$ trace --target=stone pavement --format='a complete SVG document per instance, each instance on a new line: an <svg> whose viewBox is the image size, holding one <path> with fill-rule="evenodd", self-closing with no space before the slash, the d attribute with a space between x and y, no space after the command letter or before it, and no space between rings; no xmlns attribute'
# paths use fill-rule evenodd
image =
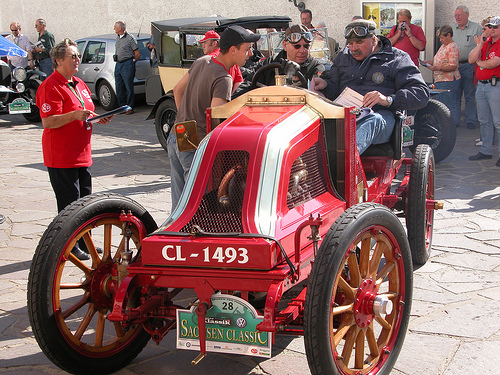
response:
<svg viewBox="0 0 500 375"><path fill-rule="evenodd" d="M496 152L493 159L471 163L466 158L479 150L473 144L480 131L459 128L457 145L449 158L437 165L436 198L445 201L445 209L436 212L432 255L430 261L414 273L414 296L411 323L403 348L392 374L416 375L499 374L495 364L500 352L500 168L495 167ZM0 372L11 374L63 374L42 353L32 335L27 315L26 300L26 286L31 259L41 235L56 214L55 200L42 159L40 141L43 127L25 122L23 117L2 115L0 119L0 213L7 217L0 229ZM170 210L168 157L157 142L153 121L144 121L150 108L142 105L132 116L118 116L107 126L97 125L93 135L94 179L94 192L115 192L131 197L146 207L159 224L166 219ZM172 333L158 346L151 341L135 361L117 374L269 374L309 374L302 338L278 338L273 358L266 360L250 357L210 354L196 368L189 365L196 352L176 350Z"/></svg>

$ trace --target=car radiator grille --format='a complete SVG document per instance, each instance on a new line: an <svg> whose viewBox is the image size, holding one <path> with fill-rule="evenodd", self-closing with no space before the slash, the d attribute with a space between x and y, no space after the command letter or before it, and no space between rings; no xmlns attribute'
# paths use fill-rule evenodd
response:
<svg viewBox="0 0 500 375"><path fill-rule="evenodd" d="M320 143L317 142L294 161L291 169L287 199L287 208L292 209L326 192L327 193L324 163L324 159L321 153Z"/></svg>
<svg viewBox="0 0 500 375"><path fill-rule="evenodd" d="M216 156L204 195L196 212L187 224L182 228L180 232L189 232L196 225L206 232L221 233L243 232L242 221L242 207L246 183L249 154L245 151L221 151ZM326 192L326 179L324 175L324 159L321 153L320 143L317 142L294 161L291 171L287 196L287 207L292 209Z"/></svg>
<svg viewBox="0 0 500 375"><path fill-rule="evenodd" d="M247 151L223 151L218 153L215 159L210 177L203 198L196 212L189 222L180 231L189 233L194 225L200 227L203 231L215 233L220 233L243 232L241 212L245 189L249 155Z"/></svg>

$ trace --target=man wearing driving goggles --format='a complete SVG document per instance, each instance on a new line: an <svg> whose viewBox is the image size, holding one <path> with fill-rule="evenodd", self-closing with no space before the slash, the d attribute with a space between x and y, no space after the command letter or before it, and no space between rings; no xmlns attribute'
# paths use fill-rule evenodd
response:
<svg viewBox="0 0 500 375"><path fill-rule="evenodd" d="M261 67L270 63L279 62L284 59L297 63L300 67L301 72L308 81L320 72L325 70L324 65L314 58L310 56L310 50L313 37L310 31L302 25L293 25L285 30L285 39L283 42L283 50L277 54L275 58L269 57L255 66L255 72ZM275 84L275 70L270 70L261 75L259 82L268 86ZM292 77L293 86L301 86L300 82L297 77ZM287 67L283 70L279 69L279 74L286 74Z"/></svg>
<svg viewBox="0 0 500 375"><path fill-rule="evenodd" d="M345 37L347 41L347 45L336 57L330 70L325 72L321 78L315 76L314 85L316 90L321 90L326 97L333 100L347 87L363 95L363 107L374 109L368 115L357 121L356 128L357 149L361 155L371 144L377 144L389 142L395 123L394 111L399 110L409 110L423 108L429 100L429 93L428 88L420 72L406 52L393 48L389 40L385 37L375 35L375 22L368 20L356 20L349 23L345 29Z"/></svg>

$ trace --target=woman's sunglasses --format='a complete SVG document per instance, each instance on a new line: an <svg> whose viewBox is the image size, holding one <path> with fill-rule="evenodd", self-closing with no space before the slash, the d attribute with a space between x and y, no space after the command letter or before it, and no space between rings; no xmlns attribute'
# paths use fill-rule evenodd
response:
<svg viewBox="0 0 500 375"><path fill-rule="evenodd" d="M488 25L486 26L490 29L493 28L494 29L498 29L499 25Z"/></svg>

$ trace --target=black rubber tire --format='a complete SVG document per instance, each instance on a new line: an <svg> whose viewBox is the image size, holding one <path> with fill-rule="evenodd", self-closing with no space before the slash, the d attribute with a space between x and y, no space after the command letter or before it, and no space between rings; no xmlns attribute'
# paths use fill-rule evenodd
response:
<svg viewBox="0 0 500 375"><path fill-rule="evenodd" d="M31 106L31 113L26 113L22 115L30 122L35 123L41 122L41 115L40 117L39 109L36 105L36 93L41 83L39 80L31 79L26 82L26 90L25 95L30 99L33 104Z"/></svg>
<svg viewBox="0 0 500 375"><path fill-rule="evenodd" d="M410 251L404 228L398 218L387 207L373 203L362 203L346 210L331 227L321 245L313 265L307 288L304 315L304 342L310 370L313 375L352 375L360 373L373 374L389 374L396 361L404 341L409 321L412 297L413 275ZM365 306L369 306L369 294L365 294L367 285L372 288L372 296L381 296L386 292L394 307L390 313L377 318L370 314L360 315ZM376 344L366 352L367 334ZM362 338L363 345L354 345L354 340ZM382 254L381 258L374 256L375 252ZM374 312L373 307L368 307L369 311ZM354 362L357 353L358 364ZM384 320L385 328L380 324Z"/></svg>
<svg viewBox="0 0 500 375"><path fill-rule="evenodd" d="M426 107L418 110L415 116L414 132L414 145L409 147L412 154L418 144L426 144L430 145L434 153L435 162L440 162L450 155L453 150L456 140L456 128L450 111L446 105L435 99L430 99Z"/></svg>
<svg viewBox="0 0 500 375"><path fill-rule="evenodd" d="M171 130L172 126L174 125L177 112L177 108L173 99L167 99L158 106L155 116L155 125L157 137L162 147L167 151L167 139Z"/></svg>
<svg viewBox="0 0 500 375"><path fill-rule="evenodd" d="M101 285L111 276L111 269L116 267L115 259L121 231L120 212L129 210L142 221L148 234L157 228L156 223L147 210L131 199L115 194L95 194L83 198L71 204L60 213L48 227L38 245L31 265L28 283L28 314L35 338L45 355L56 365L68 372L78 374L107 374L121 369L133 360L142 350L151 336L139 325L134 325L128 328L110 322L104 317L112 310L113 298L103 293ZM72 245L82 236L91 242L85 242L92 260L80 262L71 253ZM136 253L140 250L140 241L135 226L130 244ZM85 324L83 318L87 312L93 314L89 323ZM95 249L98 244L105 250L100 256ZM98 318L102 319L102 326L98 325ZM101 340L96 332L103 334ZM79 335L77 328L82 330Z"/></svg>
<svg viewBox="0 0 500 375"><path fill-rule="evenodd" d="M107 81L102 81L98 86L97 92L97 96L100 104L106 112L114 109L118 107L118 102L117 97L115 92L111 86Z"/></svg>
<svg viewBox="0 0 500 375"><path fill-rule="evenodd" d="M408 237L414 265L420 266L426 263L430 256L433 232L434 210L432 209L426 210L426 199L434 199L435 189L434 176L435 178L435 163L432 149L427 145L421 144L415 149L412 160L410 171L410 176L406 206L406 225L408 233Z"/></svg>

